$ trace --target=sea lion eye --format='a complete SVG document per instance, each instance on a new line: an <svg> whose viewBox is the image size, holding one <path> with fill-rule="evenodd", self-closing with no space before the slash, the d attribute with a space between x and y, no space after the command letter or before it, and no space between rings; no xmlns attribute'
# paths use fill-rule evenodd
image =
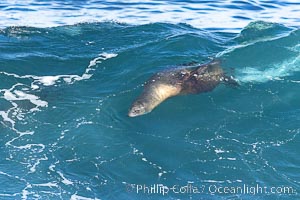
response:
<svg viewBox="0 0 300 200"><path fill-rule="evenodd" d="M134 116L138 116L144 114L145 114L146 110L143 104L137 104L133 105L133 106L129 112L129 116L134 117Z"/></svg>
<svg viewBox="0 0 300 200"><path fill-rule="evenodd" d="M134 114L138 114L140 111L140 109L138 108L134 108L133 111Z"/></svg>
<svg viewBox="0 0 300 200"><path fill-rule="evenodd" d="M136 107L134 111L136 112L134 113L140 113L144 111L145 107L142 105L140 105Z"/></svg>
<svg viewBox="0 0 300 200"><path fill-rule="evenodd" d="M132 111L134 112L132 113L139 114L140 114L144 112L145 108L142 104L138 104L140 105L136 105L134 106Z"/></svg>

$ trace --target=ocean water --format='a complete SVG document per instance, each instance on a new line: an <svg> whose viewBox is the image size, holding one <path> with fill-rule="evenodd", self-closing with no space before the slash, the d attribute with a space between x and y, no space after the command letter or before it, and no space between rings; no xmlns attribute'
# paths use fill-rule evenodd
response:
<svg viewBox="0 0 300 200"><path fill-rule="evenodd" d="M0 199L70 199L74 200L97 199L206 199L244 199L249 200L300 199L300 182L299 136L300 130L300 56L299 3L295 1L173 1L27 1L0 2L0 121ZM194 95L177 96L164 102L149 114L130 119L126 114L132 102L142 91L144 82L156 72L192 62L204 63L215 57L221 60L224 70L239 82L239 88L221 84L211 92Z"/></svg>

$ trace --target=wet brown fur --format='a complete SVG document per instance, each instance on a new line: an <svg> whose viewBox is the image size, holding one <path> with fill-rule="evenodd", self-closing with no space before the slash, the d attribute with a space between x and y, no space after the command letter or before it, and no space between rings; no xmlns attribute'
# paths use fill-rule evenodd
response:
<svg viewBox="0 0 300 200"><path fill-rule="evenodd" d="M183 94L195 94L203 92L207 92L212 90L222 81L226 78L222 69L220 66L220 61L214 60L209 63L193 67L160 72L151 77L147 82L142 93L136 100L133 104L129 112L129 116L136 116L144 114L150 112L163 101L170 97ZM145 109L139 113L137 113L139 107Z"/></svg>

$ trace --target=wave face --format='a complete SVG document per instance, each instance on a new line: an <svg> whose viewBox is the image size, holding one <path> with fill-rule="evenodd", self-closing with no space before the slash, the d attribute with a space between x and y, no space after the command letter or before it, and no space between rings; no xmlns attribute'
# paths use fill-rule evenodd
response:
<svg viewBox="0 0 300 200"><path fill-rule="evenodd" d="M209 193L208 188L212 185L223 187L250 186L257 184L268 187L275 186L288 186L299 192L299 158L298 154L300 110L299 98L300 72L300 30L279 24L257 21L249 24L238 33L199 29L187 24L154 23L142 25L135 25L108 22L102 23L86 23L48 28L18 27L8 27L0 30L0 130L1 134L0 141L0 178L1 182L0 197L10 199L172 199L178 198L209 199L276 199L279 194L233 194ZM234 88L221 85L212 92L196 95L179 96L166 101L151 113L137 118L127 118L127 111L132 101L142 90L143 83L156 72L194 61L203 63L215 56L222 60L223 67L227 73L234 76L240 82L240 87ZM183 194L169 193L169 195L136 193L137 184L151 185L156 183L163 184L167 186L192 184L206 190L200 194ZM280 199L287 199L298 196L294 194L280 194Z"/></svg>

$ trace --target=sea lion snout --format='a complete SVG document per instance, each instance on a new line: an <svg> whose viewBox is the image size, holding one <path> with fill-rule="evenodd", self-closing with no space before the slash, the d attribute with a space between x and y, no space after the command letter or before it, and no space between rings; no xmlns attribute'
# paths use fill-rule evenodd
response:
<svg viewBox="0 0 300 200"><path fill-rule="evenodd" d="M147 112L146 108L142 102L134 102L134 103L131 107L128 113L129 118L130 117L134 117L142 115L148 113L148 110Z"/></svg>

